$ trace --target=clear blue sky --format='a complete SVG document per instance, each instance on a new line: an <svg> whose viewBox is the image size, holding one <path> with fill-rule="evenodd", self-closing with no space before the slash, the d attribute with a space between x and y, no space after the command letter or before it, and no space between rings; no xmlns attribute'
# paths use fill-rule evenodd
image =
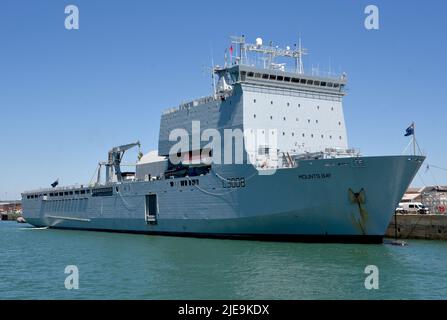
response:
<svg viewBox="0 0 447 320"><path fill-rule="evenodd" d="M364 155L400 154L410 140L402 135L409 123L416 121L418 142L428 157L427 163L447 168L446 51L447 17L447 1L280 1L266 2L252 1L65 1L43 0L39 1L3 0L0 4L0 149L0 198L18 198L23 190L46 186L59 176L62 184L89 183L98 161L105 160L109 147L141 139L144 152L157 148L160 110L175 106L180 102L210 93L210 77L203 68L210 64L212 50L216 62L222 62L223 52L229 45L229 36L243 34L251 41L260 36L279 45L292 45L300 35L311 54L304 61L307 68L319 64L321 70L327 69L331 60L332 69L346 71L349 77L348 96L343 101L350 145L360 148ZM380 31L369 31L364 28L364 7L374 3L380 8ZM64 28L64 7L69 4L78 5L80 12L80 29L69 31ZM426 184L447 184L447 172L433 169L419 173ZM414 185L423 185L421 178L415 178Z"/></svg>

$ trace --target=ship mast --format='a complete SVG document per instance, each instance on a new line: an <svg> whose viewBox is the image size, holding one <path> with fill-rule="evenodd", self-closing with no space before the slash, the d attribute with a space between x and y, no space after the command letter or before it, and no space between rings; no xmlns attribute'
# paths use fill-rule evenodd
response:
<svg viewBox="0 0 447 320"><path fill-rule="evenodd" d="M262 38L257 38L254 44L244 42L246 37L242 36L231 36L231 43L236 45L238 50L238 56L235 57L236 64L244 65L248 65L247 52L255 52L263 55L262 59L264 60L264 68L268 69L283 68L284 64L275 64L275 57L287 57L295 59L295 73L304 74L303 60L303 56L308 54L308 50L302 47L300 38L299 40L299 46L293 50L288 46L282 48L275 46L270 42L269 45L264 45Z"/></svg>

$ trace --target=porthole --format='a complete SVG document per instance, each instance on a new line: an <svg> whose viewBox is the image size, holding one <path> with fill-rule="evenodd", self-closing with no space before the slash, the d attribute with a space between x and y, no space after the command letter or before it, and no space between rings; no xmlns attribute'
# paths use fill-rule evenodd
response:
<svg viewBox="0 0 447 320"><path fill-rule="evenodd" d="M308 123L312 122L310 121L312 120L308 119Z"/></svg>
<svg viewBox="0 0 447 320"><path fill-rule="evenodd" d="M317 125L319 122L317 119L316 121Z"/></svg>
<svg viewBox="0 0 447 320"><path fill-rule="evenodd" d="M273 101L271 101L271 105L273 105Z"/></svg>
<svg viewBox="0 0 447 320"><path fill-rule="evenodd" d="M294 136L294 132L292 132L292 136Z"/></svg>
<svg viewBox="0 0 447 320"><path fill-rule="evenodd" d="M254 114L254 118L256 118L256 114Z"/></svg>
<svg viewBox="0 0 447 320"><path fill-rule="evenodd" d="M311 134L311 138L315 137L313 136L315 135Z"/></svg>
<svg viewBox="0 0 447 320"><path fill-rule="evenodd" d="M283 120L286 121L286 117L283 117Z"/></svg>
<svg viewBox="0 0 447 320"><path fill-rule="evenodd" d="M285 132L283 132L283 136L285 136Z"/></svg>
<svg viewBox="0 0 447 320"><path fill-rule="evenodd" d="M271 121L273 118L271 115L270 117Z"/></svg>
<svg viewBox="0 0 447 320"><path fill-rule="evenodd" d="M339 135L339 139L342 140L342 137L340 136Z"/></svg>
<svg viewBox="0 0 447 320"><path fill-rule="evenodd" d="M303 132L302 137L305 137L305 134Z"/></svg>
<svg viewBox="0 0 447 320"><path fill-rule="evenodd" d="M291 103L287 102L287 106L290 106L290 104Z"/></svg>
<svg viewBox="0 0 447 320"><path fill-rule="evenodd" d="M256 99L253 99L253 102L256 103Z"/></svg>

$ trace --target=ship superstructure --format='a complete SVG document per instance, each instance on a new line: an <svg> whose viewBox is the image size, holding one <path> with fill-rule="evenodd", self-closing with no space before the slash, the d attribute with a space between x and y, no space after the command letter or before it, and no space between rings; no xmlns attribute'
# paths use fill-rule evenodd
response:
<svg viewBox="0 0 447 320"><path fill-rule="evenodd" d="M357 150L349 148L342 103L347 79L345 74L337 76L304 73L302 57L308 52L300 46L281 48L263 44L259 37L254 44L246 43L245 37L232 37L236 53L224 66L213 66L214 88L212 95L181 104L162 113L158 149L140 157L134 173L121 172L120 163L125 151L139 143L112 148L107 161L99 164L97 182L88 186L60 187L23 193L24 216L32 225L57 228L78 229L192 236L316 241L367 242L381 242L395 207L424 160L422 156L398 156L362 157ZM285 58L294 59L294 65L290 71L286 64L276 61ZM101 167L106 169L106 180L101 181Z"/></svg>

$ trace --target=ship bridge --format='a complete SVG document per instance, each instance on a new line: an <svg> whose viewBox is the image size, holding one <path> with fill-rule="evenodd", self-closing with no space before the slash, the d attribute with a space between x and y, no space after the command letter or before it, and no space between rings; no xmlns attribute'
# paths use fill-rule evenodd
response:
<svg viewBox="0 0 447 320"><path fill-rule="evenodd" d="M162 115L159 140L159 156L169 156L172 146L178 141L169 141L169 134L174 130L179 128L187 131L192 139L192 121L200 122L200 132L210 128L219 130L223 138L225 129L239 129L266 134L271 131L276 143L274 148L264 148L260 151L259 146L252 150L245 149L251 158L256 158L266 150L279 154L289 154L293 155L325 153L327 149L340 151L349 150L342 105L347 79L346 73L339 75L314 73L310 74L305 73L302 58L308 52L300 46L294 49L265 46L259 37L254 44L245 43L245 37L233 37L232 41L236 48L236 57L226 58L224 66L213 66L213 73L215 77L213 93L209 96L197 99L168 110ZM292 58L295 62L293 68L288 68L285 63L277 63L277 58ZM201 141L200 149L209 142ZM190 149L194 149L191 144Z"/></svg>

